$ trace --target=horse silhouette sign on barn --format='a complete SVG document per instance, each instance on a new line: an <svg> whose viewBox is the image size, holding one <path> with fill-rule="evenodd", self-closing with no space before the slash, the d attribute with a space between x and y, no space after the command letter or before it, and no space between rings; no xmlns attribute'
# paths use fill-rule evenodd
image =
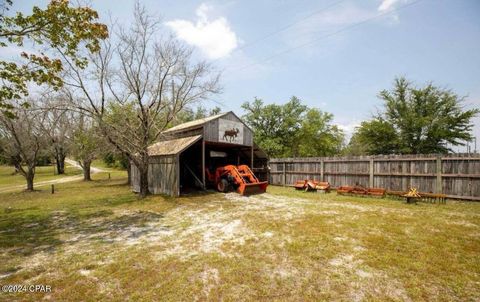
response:
<svg viewBox="0 0 480 302"><path fill-rule="evenodd" d="M219 119L219 141L227 143L236 144L243 144L243 132L244 128L242 123L240 122L223 119Z"/></svg>

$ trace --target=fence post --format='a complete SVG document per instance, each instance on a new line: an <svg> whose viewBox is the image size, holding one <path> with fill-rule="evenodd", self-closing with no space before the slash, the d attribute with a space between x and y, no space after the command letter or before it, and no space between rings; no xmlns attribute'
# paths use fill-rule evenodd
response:
<svg viewBox="0 0 480 302"><path fill-rule="evenodd" d="M286 186L286 164L287 163L283 162L283 186Z"/></svg>
<svg viewBox="0 0 480 302"><path fill-rule="evenodd" d="M436 193L438 194L442 194L443 189L442 188L442 160L440 155L437 155L436 160Z"/></svg>
<svg viewBox="0 0 480 302"><path fill-rule="evenodd" d="M374 187L374 160L372 155L369 160L369 187L372 188Z"/></svg>
<svg viewBox="0 0 480 302"><path fill-rule="evenodd" d="M320 177L322 182L324 182L325 181L324 176L324 162L323 158L320 162Z"/></svg>

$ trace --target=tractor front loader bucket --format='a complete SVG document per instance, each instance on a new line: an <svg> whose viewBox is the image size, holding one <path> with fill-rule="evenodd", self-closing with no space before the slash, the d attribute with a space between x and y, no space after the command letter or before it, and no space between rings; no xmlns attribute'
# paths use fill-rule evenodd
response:
<svg viewBox="0 0 480 302"><path fill-rule="evenodd" d="M246 165L241 165L237 166L231 165L221 167L217 168L216 173L216 180L218 191L225 192L220 188L224 188L222 186L218 187L220 185L224 182L229 182L233 187L237 188L237 193L246 196L265 192L268 185L268 181L261 182L254 174L250 168Z"/></svg>
<svg viewBox="0 0 480 302"><path fill-rule="evenodd" d="M255 194L265 193L268 185L268 181L263 181L265 182L248 183L244 183L240 184L237 190L238 193L244 196L247 196Z"/></svg>

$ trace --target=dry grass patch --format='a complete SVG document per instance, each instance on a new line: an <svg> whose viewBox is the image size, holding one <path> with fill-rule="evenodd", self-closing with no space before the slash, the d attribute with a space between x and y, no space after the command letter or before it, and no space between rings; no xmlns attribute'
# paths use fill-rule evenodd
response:
<svg viewBox="0 0 480 302"><path fill-rule="evenodd" d="M421 204L414 206L391 200L368 199L296 192L288 188L270 187L267 194L245 197L234 194L205 193L173 199L160 196L152 196L140 201L122 184L124 180L119 173L110 181L64 184L55 197L44 192L0 194L0 241L2 248L0 271L1 283L35 283L52 285L53 293L30 295L21 294L0 296L8 300L35 301L42 299L55 301L100 300L122 301L127 300L245 300L250 301L267 300L290 301L311 300L399 300L480 300L480 263L478 255L480 248L480 203L450 203L444 206Z"/></svg>

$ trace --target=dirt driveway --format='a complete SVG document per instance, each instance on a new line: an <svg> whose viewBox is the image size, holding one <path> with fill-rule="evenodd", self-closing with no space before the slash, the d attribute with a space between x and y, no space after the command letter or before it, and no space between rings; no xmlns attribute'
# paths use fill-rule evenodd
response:
<svg viewBox="0 0 480 302"><path fill-rule="evenodd" d="M34 188L48 186L54 184L59 184L64 183L81 180L83 179L83 175L76 175L74 176L69 176L58 178L53 180L34 182ZM26 189L26 184L22 185L17 185L0 188L0 193L4 193L22 190ZM65 159L65 162L72 166L81 170L81 166L75 161L70 159ZM91 167L91 173L93 174L102 172L106 172L99 168L95 167Z"/></svg>

